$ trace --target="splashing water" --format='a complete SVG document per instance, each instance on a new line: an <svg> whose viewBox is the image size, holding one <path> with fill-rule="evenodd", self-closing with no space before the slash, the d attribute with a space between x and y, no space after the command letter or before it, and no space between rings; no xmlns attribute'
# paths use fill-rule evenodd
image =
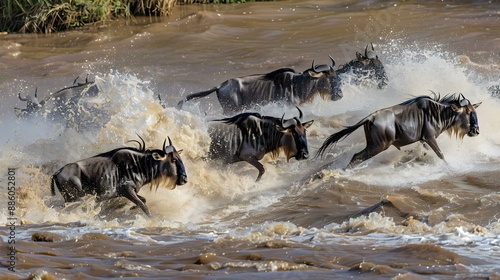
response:
<svg viewBox="0 0 500 280"><path fill-rule="evenodd" d="M266 172L260 183L255 183L256 170L245 162L226 166L206 158L210 142L208 132L209 120L220 116L220 112L181 111L171 107L162 108L149 84L133 75L114 72L94 75L99 88L100 110L104 110L107 117L97 121L99 129L80 132L42 120L22 120L13 125L3 125L15 138L2 142L2 168L16 167L19 175L18 214L25 224L67 224L61 228L45 228L45 230L67 236L66 239L78 239L86 234L99 232L125 239L146 243L161 242L136 229L161 226L168 233L182 231L205 231L213 234L195 238L224 242L228 239L266 242L277 237L291 242L319 244L355 243L342 237L342 233L365 234L357 237L368 242L377 242L378 246L431 243L449 246L471 241L485 250L489 243L498 246L499 223L498 216L489 219L488 223L477 224L458 204L462 203L459 193L445 183L462 174L497 171L500 157L500 128L496 118L500 101L489 94L486 88L492 81L478 80L467 64L458 63L455 56L438 49L418 51L398 50L402 47L395 43L381 48L383 56L393 58L385 65L390 85L383 90L360 87L348 84L344 85L344 99L334 102L317 99L310 103L301 105L306 120L316 119L308 132L310 152L314 153L325 138L345 125L353 124L373 111L400 103L416 95L428 95L430 90L443 94L462 92L472 103L483 102L477 111L481 133L480 137L459 139L443 134L437 140L449 164L443 163L432 151L417 143L399 150L391 148L371 159L355 170L341 170L347 159L365 145L362 133L356 133L339 143L325 159L287 163L283 156L276 160L264 157ZM136 139L139 134L149 147L160 147L166 137L170 137L175 147L181 151L190 182L173 190L151 191L146 187L141 190L154 217L148 220L139 211L130 209L131 203L122 198L98 204L92 196L65 206L60 196L52 197L49 190L51 174L66 163L89 157L127 144L129 140ZM318 208L330 213L335 205L366 205L374 201L365 199L362 188L373 197L387 197L394 209L408 215L405 223L383 213L372 213L366 216L348 217L339 222L325 221L320 226L301 227L296 213L311 213ZM274 104L254 108L263 115L296 116L296 108ZM498 208L498 194L479 194L477 199L486 214ZM413 207L414 195L424 203L433 202L442 206L437 209ZM259 263L260 270L275 271L285 268L288 264ZM1 209L0 219L7 219L7 211ZM319 214L311 214L311 219L325 219ZM429 191L433 184L439 184L434 193ZM325 193L334 197L324 201ZM33 230L24 233L28 239ZM0 197L2 204L6 202L6 197ZM473 253L481 254L480 248Z"/></svg>

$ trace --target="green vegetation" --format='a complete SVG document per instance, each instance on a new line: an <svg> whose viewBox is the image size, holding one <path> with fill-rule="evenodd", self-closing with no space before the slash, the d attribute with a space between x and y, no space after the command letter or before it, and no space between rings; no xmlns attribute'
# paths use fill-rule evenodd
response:
<svg viewBox="0 0 500 280"><path fill-rule="evenodd" d="M164 16L170 14L175 4L214 3L235 3L246 2L246 0L0 0L0 31L7 32L23 32L48 33L80 27L90 24L98 24L108 20L120 17L128 17L145 15Z"/></svg>

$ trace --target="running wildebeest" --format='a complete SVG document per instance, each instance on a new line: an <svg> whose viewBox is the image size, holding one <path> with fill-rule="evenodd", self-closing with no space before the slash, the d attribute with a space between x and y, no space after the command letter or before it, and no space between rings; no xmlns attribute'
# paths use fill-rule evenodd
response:
<svg viewBox="0 0 500 280"><path fill-rule="evenodd" d="M339 69L335 71L339 76L341 80L349 78L346 76L350 74L353 76L349 76L352 82L357 85L374 83L380 89L385 88L388 83L388 79L386 74L385 69L382 63L379 59L372 44L371 45L371 51L367 45L363 54L356 52L356 59L353 60L339 67Z"/></svg>
<svg viewBox="0 0 500 280"><path fill-rule="evenodd" d="M150 184L150 189L162 187L173 189L178 185L187 184L187 175L179 153L172 144L170 137L168 147L165 140L162 149L147 150L143 139L139 137L142 141L142 146L139 141L133 140L139 144L139 149L128 147L123 147L66 165L53 174L51 181L51 192L54 196L56 186L64 198L65 202L73 202L86 195L96 195L99 201L106 200L117 197L126 197L138 206L150 217L150 212L146 204L146 199L138 194L139 190L145 185Z"/></svg>
<svg viewBox="0 0 500 280"><path fill-rule="evenodd" d="M364 118L356 124L348 127L328 137L318 151L316 156L322 156L331 145L346 137L363 125L367 144L365 149L355 154L347 167L351 168L387 149L392 145L397 148L420 141L428 144L440 159L445 159L435 139L443 132L454 133L462 139L466 134L471 137L479 135L478 117L475 110L481 103L473 104L461 94L446 95L442 98L434 93L434 97L420 96L394 106L377 111Z"/></svg>
<svg viewBox="0 0 500 280"><path fill-rule="evenodd" d="M109 117L101 105L105 101L98 97L99 93L99 89L96 83L89 81L87 77L84 83L77 83L78 76L72 86L67 87L50 94L45 99L38 101L36 90L34 97L28 95L25 99L19 93L19 100L28 102L26 109L14 108L17 117L22 118L29 118L38 117L51 122L61 124L68 128L73 128L79 131L84 131L93 128L97 129L102 127L103 124Z"/></svg>
<svg viewBox="0 0 500 280"><path fill-rule="evenodd" d="M258 169L259 173L256 181L260 180L265 171L263 165L259 162L266 154L270 153L274 159L279 156L281 150L283 150L288 160L293 157L297 160L308 159L308 150L306 134L306 130L313 122L313 120L302 123L301 120L303 115L299 108L299 118L295 117L290 119L284 119L284 114L281 119L269 116L262 116L258 113L243 113L227 118L216 120L225 124L222 128L216 128L211 131L211 136L212 140L210 148L210 157L222 159L229 163L233 163L241 161L246 161Z"/></svg>
<svg viewBox="0 0 500 280"><path fill-rule="evenodd" d="M340 88L340 81L334 69L335 62L331 56L332 65L315 65L314 60L311 68L306 70L302 73L298 72L290 68L282 68L266 74L258 74L237 78L230 79L211 89L186 96L184 100L180 101L177 106L180 109L186 101L207 96L213 92L217 92L217 97L226 115L238 112L252 105L259 104L264 104L272 102L283 102L288 104L297 105L310 100L317 94L321 95L324 99L335 100L342 99L342 92Z"/></svg>
<svg viewBox="0 0 500 280"><path fill-rule="evenodd" d="M21 101L27 101L27 109L14 108L17 117L26 117L35 114L39 114L51 119L66 118L70 115L76 114L79 108L81 99L85 97L96 97L99 91L97 86L94 82L90 82L87 77L84 83L77 83L78 76L74 81L72 86L67 87L50 94L45 100L38 101L37 90L35 90L34 97L29 95L25 98L21 98L21 92L18 96Z"/></svg>

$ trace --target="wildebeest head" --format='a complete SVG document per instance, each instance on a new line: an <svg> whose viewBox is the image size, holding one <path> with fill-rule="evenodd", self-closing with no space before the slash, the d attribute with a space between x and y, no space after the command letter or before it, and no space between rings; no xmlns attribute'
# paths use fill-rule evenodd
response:
<svg viewBox="0 0 500 280"><path fill-rule="evenodd" d="M157 176L155 176L151 182L151 188L156 187L157 190L161 186L165 187L169 189L175 189L176 185L182 185L187 183L187 175L182 161L180 155L181 151L177 151L168 137L169 143L166 147L166 140L164 141L162 150L157 149L151 150L145 150L145 148L140 146L140 150L144 150L148 153L150 153L152 158L157 166Z"/></svg>
<svg viewBox="0 0 500 280"><path fill-rule="evenodd" d="M33 96L29 95L28 95L24 98L22 97L20 92L19 91L18 98L22 101L23 101L27 102L26 107L25 109L18 108L14 108L17 117L21 117L25 115L29 115L35 113L42 108L45 104L45 100L39 101L37 97L37 89L35 89L35 92Z"/></svg>
<svg viewBox="0 0 500 280"><path fill-rule="evenodd" d="M303 123L301 121L303 115L301 110L297 107L299 114L299 118L295 117L290 119L284 120L284 114L281 120L281 124L276 125L277 130L285 134L281 139L283 150L288 160L293 157L297 160L307 159L309 155L308 150L306 132L306 128L310 127L314 121L313 120Z"/></svg>
<svg viewBox="0 0 500 280"><path fill-rule="evenodd" d="M373 44L371 44L371 48L368 44L365 48L364 54L356 52L356 59L355 59L344 65L336 72L340 74L348 73L352 72L354 76L354 82L357 84L361 84L365 80L373 81L377 86L378 88L382 88L386 87L388 83L388 79L383 65L374 49Z"/></svg>
<svg viewBox="0 0 500 280"><path fill-rule="evenodd" d="M332 62L332 65L315 65L314 59L311 68L303 71L316 80L316 89L323 98L333 100L333 101L341 99L343 96L340 86L340 80L334 68L335 66L335 62L333 58L329 56Z"/></svg>
<svg viewBox="0 0 500 280"><path fill-rule="evenodd" d="M479 134L478 118L475 109L482 103L471 104L471 102L462 95L464 94L460 94L458 99L452 100L449 101L450 105L453 110L457 115L456 125L451 128L452 132L456 133L459 137L463 137L466 135L470 137L478 136Z"/></svg>

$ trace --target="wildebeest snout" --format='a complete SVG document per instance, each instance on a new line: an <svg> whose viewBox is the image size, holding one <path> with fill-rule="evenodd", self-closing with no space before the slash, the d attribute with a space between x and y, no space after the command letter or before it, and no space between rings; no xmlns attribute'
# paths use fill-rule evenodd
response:
<svg viewBox="0 0 500 280"><path fill-rule="evenodd" d="M176 183L176 185L183 185L187 183L188 182L187 177L187 175L186 174L182 174L178 176Z"/></svg>
<svg viewBox="0 0 500 280"><path fill-rule="evenodd" d="M479 128L478 123L477 116L476 112L472 112L470 115L470 127L468 133L466 134L470 137L478 136L479 134Z"/></svg>
<svg viewBox="0 0 500 280"><path fill-rule="evenodd" d="M342 99L343 95L343 93L341 89L339 88L334 90L334 94L332 96L332 101L336 101Z"/></svg>
<svg viewBox="0 0 500 280"><path fill-rule="evenodd" d="M307 151L300 151L295 157L296 160L303 160L308 158L308 156L309 156Z"/></svg>
<svg viewBox="0 0 500 280"><path fill-rule="evenodd" d="M476 124L476 126L471 127L468 132L467 135L470 137L474 137L479 135L479 128Z"/></svg>

